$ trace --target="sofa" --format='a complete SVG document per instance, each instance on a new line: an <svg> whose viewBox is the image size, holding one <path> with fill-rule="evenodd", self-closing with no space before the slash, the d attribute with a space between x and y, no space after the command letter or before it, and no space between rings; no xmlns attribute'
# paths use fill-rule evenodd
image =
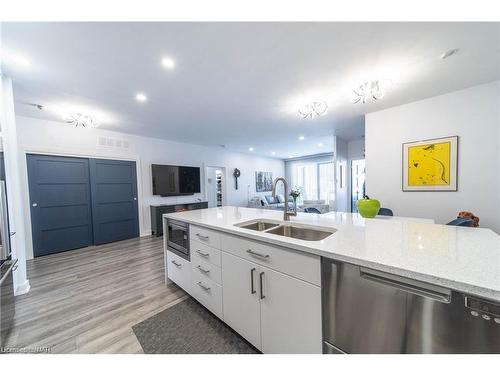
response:
<svg viewBox="0 0 500 375"><path fill-rule="evenodd" d="M262 197L259 197L260 203L262 208L281 210L283 210L285 200L283 195L282 194L278 194L275 199L272 195L266 195ZM294 199L290 196L288 200L289 210L292 210L294 207L293 200Z"/></svg>

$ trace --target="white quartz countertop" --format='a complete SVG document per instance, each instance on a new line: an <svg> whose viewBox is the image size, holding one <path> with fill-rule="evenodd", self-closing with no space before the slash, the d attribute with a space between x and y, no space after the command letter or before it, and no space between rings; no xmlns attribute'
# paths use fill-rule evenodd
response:
<svg viewBox="0 0 500 375"><path fill-rule="evenodd" d="M234 224L256 219L263 219L283 220L283 211L226 206L225 207L188 211L163 215L165 217L281 246L398 275L435 284L459 291L494 300L500 302L500 236L491 230L483 228L469 228L434 224L432 220L424 219L392 217L379 217L372 219L363 219L357 214L333 212L324 215L303 213L291 218L290 222L337 229L334 234L321 241L306 241L240 228Z"/></svg>

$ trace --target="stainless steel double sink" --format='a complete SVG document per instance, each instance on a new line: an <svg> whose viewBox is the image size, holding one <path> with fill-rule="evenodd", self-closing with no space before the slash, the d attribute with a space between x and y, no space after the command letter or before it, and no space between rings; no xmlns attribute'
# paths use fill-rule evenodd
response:
<svg viewBox="0 0 500 375"><path fill-rule="evenodd" d="M245 229L253 230L276 235L308 241L320 241L330 236L338 230L331 228L324 228L318 229L315 227L307 225L295 223L282 222L278 222L270 220L260 219L250 221L236 224L235 226Z"/></svg>

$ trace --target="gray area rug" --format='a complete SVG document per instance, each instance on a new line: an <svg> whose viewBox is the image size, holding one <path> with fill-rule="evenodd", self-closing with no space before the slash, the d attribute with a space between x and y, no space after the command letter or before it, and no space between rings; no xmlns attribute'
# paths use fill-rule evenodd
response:
<svg viewBox="0 0 500 375"><path fill-rule="evenodd" d="M192 298L189 298L137 324L132 328L143 349L146 354L254 354L258 352L255 348L200 304Z"/></svg>

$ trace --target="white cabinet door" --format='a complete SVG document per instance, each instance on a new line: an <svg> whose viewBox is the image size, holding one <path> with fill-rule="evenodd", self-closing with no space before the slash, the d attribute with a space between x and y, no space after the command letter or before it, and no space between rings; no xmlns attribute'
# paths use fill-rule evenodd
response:
<svg viewBox="0 0 500 375"><path fill-rule="evenodd" d="M253 345L257 348L261 350L261 326L260 313L259 290L259 265L223 252L222 255L222 273L223 309L224 321Z"/></svg>
<svg viewBox="0 0 500 375"><path fill-rule="evenodd" d="M263 289L263 295L261 300L262 348L262 353L322 353L321 300L321 288L316 286L262 266L259 275L262 279Z"/></svg>

